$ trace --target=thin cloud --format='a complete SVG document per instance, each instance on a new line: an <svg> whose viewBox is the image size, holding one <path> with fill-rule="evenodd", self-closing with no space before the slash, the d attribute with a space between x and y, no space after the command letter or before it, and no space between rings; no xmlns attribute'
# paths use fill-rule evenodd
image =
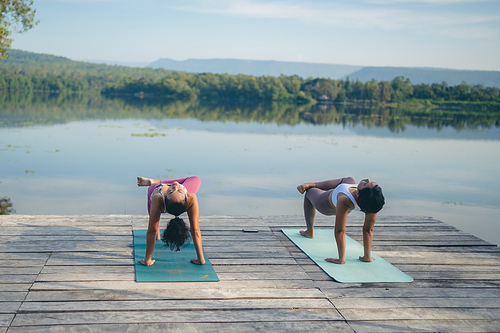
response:
<svg viewBox="0 0 500 333"><path fill-rule="evenodd" d="M430 33L441 33L458 38L469 38L474 37L484 39L494 38L499 35L497 30L487 26L477 26L500 22L500 15L482 14L462 14L450 11L429 14L428 10L402 9L401 6L393 7L372 5L376 3L396 4L411 3L446 4L479 2L471 0L416 0L412 1L398 0L369 0L363 3L344 5L332 3L276 2L262 2L245 0L221 1L212 1L198 0L180 4L175 8L180 10L238 17L297 20L319 24L341 27L354 28L407 29L426 31ZM461 32L454 34L449 34L454 29Z"/></svg>

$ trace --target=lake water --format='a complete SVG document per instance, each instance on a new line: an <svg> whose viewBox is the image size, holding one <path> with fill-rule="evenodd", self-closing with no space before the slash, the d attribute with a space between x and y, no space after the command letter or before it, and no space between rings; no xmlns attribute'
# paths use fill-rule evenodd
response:
<svg viewBox="0 0 500 333"><path fill-rule="evenodd" d="M112 111L103 111L91 103L59 106L55 104L31 105L4 107L1 112L0 143L0 197L9 197L17 214L146 214L146 189L136 187L136 176L164 179L198 175L203 183L198 193L201 215L302 215L302 197L295 188L299 183L351 176L357 180L369 178L381 184L387 202L380 215L418 215L431 216L493 243L500 244L500 190L500 128L496 125L451 126L431 124L375 125L371 122L338 120L325 121L321 124L308 120L312 110L302 112L298 118L288 114L285 121L255 121L250 117L216 120L207 115L209 108L183 113L180 118L165 109L154 110L132 105L115 105ZM117 113L116 108L127 109L122 113ZM71 112L78 115L72 121ZM240 113L253 112L249 108Z"/></svg>

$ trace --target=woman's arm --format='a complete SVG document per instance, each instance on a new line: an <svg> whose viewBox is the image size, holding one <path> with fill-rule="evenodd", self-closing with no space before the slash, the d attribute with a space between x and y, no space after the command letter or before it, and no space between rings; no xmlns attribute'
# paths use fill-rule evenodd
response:
<svg viewBox="0 0 500 333"><path fill-rule="evenodd" d="M346 245L345 236L345 228L348 214L350 209L354 207L352 203L349 198L345 195L339 195L337 203L338 207L336 209L336 217L334 233L338 251L339 257L338 259L333 258L329 258L325 259L326 261L338 264L345 264Z"/></svg>
<svg viewBox="0 0 500 333"><path fill-rule="evenodd" d="M161 213L160 207L162 199L160 194L152 196L151 200L151 206L150 211L148 228L146 238L147 243L146 246L146 254L145 259L141 260L140 263L146 266L154 265L155 261L152 257L154 251L155 245L156 240L159 233L159 224Z"/></svg>
<svg viewBox="0 0 500 333"><path fill-rule="evenodd" d="M371 251L373 236L373 228L377 217L377 213L370 214L365 214L365 219L363 227L363 237L364 255L359 257L360 260L366 262L370 262L375 260L375 258L371 257Z"/></svg>
<svg viewBox="0 0 500 333"><path fill-rule="evenodd" d="M199 226L199 208L197 198L194 193L188 193L188 207L187 211L190 223L190 230L193 241L197 255L197 259L192 259L191 262L197 264L201 265L205 264L204 254L203 256L202 241L201 234Z"/></svg>
<svg viewBox="0 0 500 333"><path fill-rule="evenodd" d="M336 188L338 185L344 183L355 184L354 178L350 177L345 177L347 178L342 178L324 181L313 183L311 182L302 184L297 187L297 190L302 194L307 190L310 188L318 188L325 191Z"/></svg>

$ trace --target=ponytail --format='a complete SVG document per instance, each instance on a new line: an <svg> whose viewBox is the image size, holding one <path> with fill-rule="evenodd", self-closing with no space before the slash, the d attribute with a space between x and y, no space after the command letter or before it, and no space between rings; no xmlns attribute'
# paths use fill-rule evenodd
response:
<svg viewBox="0 0 500 333"><path fill-rule="evenodd" d="M173 218L175 219L170 220L162 236L162 240L165 244L167 246L173 251L175 248L178 252L181 246L183 246L185 242L189 240L190 236L189 228L184 221L184 220L178 217Z"/></svg>

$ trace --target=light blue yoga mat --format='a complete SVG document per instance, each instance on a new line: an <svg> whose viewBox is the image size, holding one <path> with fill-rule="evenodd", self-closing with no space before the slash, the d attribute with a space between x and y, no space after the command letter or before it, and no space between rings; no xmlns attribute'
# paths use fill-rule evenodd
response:
<svg viewBox="0 0 500 333"><path fill-rule="evenodd" d="M156 241L153 257L156 260L153 266L143 266L139 261L145 258L146 244L146 230L133 230L134 240L134 250L135 264L136 282L194 282L219 281L218 277L206 255L204 253L205 261L205 265L197 265L190 262L190 260L197 257L193 242L190 242L187 246L181 247L181 251L171 251L170 248L164 246L163 241Z"/></svg>
<svg viewBox="0 0 500 333"><path fill-rule="evenodd" d="M372 257L376 258L375 261L368 263L360 261L358 257L363 255L363 246L351 238L346 235L346 263L341 265L324 261L327 258L338 258L338 252L332 229L314 229L314 239L307 238L299 234L299 231L303 229L282 229L283 233L294 243L331 277L335 280L342 283L364 283L387 282L413 282L412 278L395 267L377 255L372 253Z"/></svg>

